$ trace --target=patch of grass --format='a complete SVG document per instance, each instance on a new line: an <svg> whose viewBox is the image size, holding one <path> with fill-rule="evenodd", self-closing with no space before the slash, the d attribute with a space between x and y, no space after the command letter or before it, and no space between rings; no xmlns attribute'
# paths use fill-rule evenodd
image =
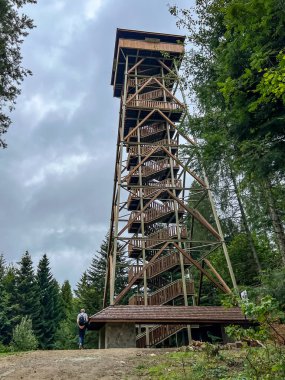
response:
<svg viewBox="0 0 285 380"><path fill-rule="evenodd" d="M0 352L0 357L11 356L9 355L14 355L17 353L13 352Z"/></svg>
<svg viewBox="0 0 285 380"><path fill-rule="evenodd" d="M242 370L243 362L245 354L243 351L231 352L226 351L216 357L209 357L203 352L177 352L159 355L156 360L149 363L149 365L145 362L137 367L140 376L150 379L165 380L186 380L190 379L201 380L209 380L224 379L222 380L238 379L239 374Z"/></svg>

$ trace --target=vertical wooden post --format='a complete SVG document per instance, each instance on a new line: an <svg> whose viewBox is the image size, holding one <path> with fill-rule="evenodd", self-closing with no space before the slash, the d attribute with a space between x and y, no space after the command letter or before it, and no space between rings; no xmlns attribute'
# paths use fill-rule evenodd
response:
<svg viewBox="0 0 285 380"><path fill-rule="evenodd" d="M117 162L116 164L118 168L117 173L118 180L116 200L114 216L114 240L112 256L112 262L110 274L110 305L114 305L115 287L116 263L117 256L118 240L119 211L120 203L121 181L121 175L123 155L123 143L124 131L123 129L125 120L126 106L127 93L128 67L128 56L126 56L124 83L122 110L119 135L120 136L119 147L120 145L119 152L119 163Z"/></svg>

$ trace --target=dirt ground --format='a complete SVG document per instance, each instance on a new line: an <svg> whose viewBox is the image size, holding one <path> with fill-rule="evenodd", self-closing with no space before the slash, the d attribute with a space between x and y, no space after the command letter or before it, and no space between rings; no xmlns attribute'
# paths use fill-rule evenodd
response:
<svg viewBox="0 0 285 380"><path fill-rule="evenodd" d="M19 380L55 380L106 379L140 379L136 374L136 367L152 356L161 355L165 350L133 349L109 349L107 350L91 350L39 351L0 357L0 379Z"/></svg>

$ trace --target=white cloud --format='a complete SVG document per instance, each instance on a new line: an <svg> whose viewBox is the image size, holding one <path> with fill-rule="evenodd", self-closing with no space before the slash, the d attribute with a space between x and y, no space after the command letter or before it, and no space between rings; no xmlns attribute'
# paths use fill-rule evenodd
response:
<svg viewBox="0 0 285 380"><path fill-rule="evenodd" d="M65 156L61 158L58 158L42 167L41 167L39 171L24 183L26 187L37 185L45 182L46 178L50 176L58 176L75 175L83 165L85 165L91 161L96 159L95 158L85 153L80 154Z"/></svg>
<svg viewBox="0 0 285 380"><path fill-rule="evenodd" d="M103 0L88 0L84 10L84 16L85 16L87 20L94 20L98 15L99 11L103 4Z"/></svg>
<svg viewBox="0 0 285 380"><path fill-rule="evenodd" d="M24 100L22 108L26 118L30 120L29 127L35 127L50 114L59 110L64 117L67 121L71 120L73 116L82 103L86 93L80 93L74 96L70 99L62 100L62 91L57 91L57 94L40 94L42 93L35 94L31 97Z"/></svg>

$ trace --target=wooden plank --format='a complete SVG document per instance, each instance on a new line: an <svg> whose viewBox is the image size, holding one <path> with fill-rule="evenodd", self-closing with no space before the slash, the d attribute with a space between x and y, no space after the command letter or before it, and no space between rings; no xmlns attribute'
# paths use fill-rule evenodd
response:
<svg viewBox="0 0 285 380"><path fill-rule="evenodd" d="M144 58L141 59L141 60L137 62L134 66L131 67L127 73L128 75L140 65L144 60Z"/></svg>
<svg viewBox="0 0 285 380"><path fill-rule="evenodd" d="M191 261L194 266L201 271L202 271L205 276L217 287L225 293L228 293L224 287L216 281L214 280L212 276L208 274L208 272L200 265L198 261L195 260L189 255L181 248L176 244L178 243L173 242L173 244L182 254L182 255L190 261Z"/></svg>
<svg viewBox="0 0 285 380"><path fill-rule="evenodd" d="M151 200L146 204L142 210L138 211L137 217L142 214L149 205L152 202L156 199L163 190L160 190L157 194L156 193L152 199L151 197ZM133 220L129 221L127 225L123 227L123 229L118 233L118 237L124 232L135 219L131 219Z"/></svg>
<svg viewBox="0 0 285 380"><path fill-rule="evenodd" d="M127 176L124 177L122 182L125 182L129 177L133 175L133 174L144 162L160 148L162 147L158 145L159 146L154 146L154 147L150 152L149 154L144 157L142 161L138 164L129 172Z"/></svg>
<svg viewBox="0 0 285 380"><path fill-rule="evenodd" d="M224 286L225 290L227 290L228 293L232 293L231 289L228 286L221 276L210 262L209 260L205 258L204 261L205 263L211 270L216 276L223 286Z"/></svg>
<svg viewBox="0 0 285 380"><path fill-rule="evenodd" d="M177 129L178 134L179 134L187 141L192 145L195 145L193 146L197 147L197 144L195 142L182 132L178 130L177 126L160 110L158 108L157 112L161 114L161 115L169 124L175 128L176 131Z"/></svg>
<svg viewBox="0 0 285 380"><path fill-rule="evenodd" d="M198 211L193 209L189 207L177 197L169 190L168 189L166 190L170 195L174 200L175 200L187 211L198 221L215 237L216 237L220 242L221 238L219 234L211 225Z"/></svg>
<svg viewBox="0 0 285 380"><path fill-rule="evenodd" d="M159 42L150 42L142 40L134 40L124 39L120 38L119 41L118 46L118 50L121 48L133 49L144 50L163 52L167 52L171 53L182 54L184 53L184 47L182 44L178 44Z"/></svg>
<svg viewBox="0 0 285 380"><path fill-rule="evenodd" d="M128 291L129 291L136 281L138 279L142 276L148 267L150 266L169 244L170 243L165 243L163 246L153 257L143 268L142 271L137 274L131 281L121 292L116 298L114 302L114 304L117 304Z"/></svg>
<svg viewBox="0 0 285 380"><path fill-rule="evenodd" d="M168 155L174 160L186 171L203 187L206 188L206 185L204 181L195 173L189 169L175 156L165 147L163 145L162 148L167 154Z"/></svg>
<svg viewBox="0 0 285 380"><path fill-rule="evenodd" d="M143 125L156 110L152 110L144 119L137 124L135 128L130 131L124 139L124 141L128 141L127 140L141 125Z"/></svg>

